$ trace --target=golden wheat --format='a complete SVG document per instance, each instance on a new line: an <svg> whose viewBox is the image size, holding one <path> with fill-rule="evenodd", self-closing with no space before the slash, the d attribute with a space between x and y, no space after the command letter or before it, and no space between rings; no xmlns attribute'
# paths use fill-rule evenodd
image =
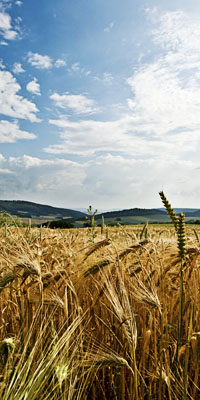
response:
<svg viewBox="0 0 200 400"><path fill-rule="evenodd" d="M181 343L177 349L178 323L180 312L180 297L181 283L179 277L179 265L183 254L177 250L176 236L172 227L163 228L148 226L148 233L143 240L144 230L140 227L109 228L109 237L102 237L101 228L96 228L97 234L91 245L89 230L85 229L52 231L46 227L42 230L30 227L28 232L23 228L8 228L6 236L4 230L0 230L0 394L1 400L68 399L108 399L136 400L149 399L174 400L187 399L197 400L200 396L199 382L200 362L200 318L199 314L200 294L200 248L193 228L188 226L184 234L187 238L187 247L184 251L183 267L184 299L182 313L182 324Z"/></svg>

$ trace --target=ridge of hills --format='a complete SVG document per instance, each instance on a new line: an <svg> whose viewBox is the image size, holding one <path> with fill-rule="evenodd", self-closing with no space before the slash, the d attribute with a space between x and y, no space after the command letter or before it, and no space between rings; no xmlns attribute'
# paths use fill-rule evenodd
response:
<svg viewBox="0 0 200 400"><path fill-rule="evenodd" d="M47 205L39 204L31 202L19 200L0 200L0 212L3 211L21 218L36 218L45 217L49 217L49 219L54 218L60 219L65 218L71 218L75 219L79 218L83 218L87 215L82 212L69 209L54 207Z"/></svg>
<svg viewBox="0 0 200 400"><path fill-rule="evenodd" d="M139 215L147 216L157 214L162 215L166 215L166 213L164 210L154 209L147 209L137 208L133 208L131 209L127 209L116 211L112 211L106 212L99 214L96 215L97 218L100 218L103 214L104 218L113 217L113 218L123 216L141 216Z"/></svg>
<svg viewBox="0 0 200 400"><path fill-rule="evenodd" d="M35 203L34 202L19 200L0 200L0 212L6 212L12 215L14 215L20 218L25 222L30 218L32 219L33 223L38 224L42 223L46 221L65 220L75 223L75 226L79 227L83 226L86 221L86 217L88 214L79 210L55 207L47 205ZM133 208L129 209L117 210L103 212L95 215L95 219L98 225L101 221L102 214L104 217L106 224L120 221L120 224L130 225L131 224L139 224L144 223L148 219L149 223L169 223L170 220L164 208L153 209L137 208ZM186 208L182 210L185 213L186 221L191 222L200 217L200 210L195 209ZM182 209L174 209L178 214Z"/></svg>
<svg viewBox="0 0 200 400"><path fill-rule="evenodd" d="M200 213L200 209L196 208L175 208L174 206L174 210L178 215L181 211L182 212L186 215L188 216L190 215L194 215L194 212ZM158 209L161 210L165 211L165 208L163 207Z"/></svg>
<svg viewBox="0 0 200 400"><path fill-rule="evenodd" d="M96 215L97 218L102 216L107 217L129 216L137 216L141 215L145 216L157 214L155 215L163 215L163 216L167 214L164 208L160 208L156 209L155 208L151 209L135 208L131 209L127 209L116 211L112 211L106 212L99 214ZM200 209L186 208L174 208L174 210L177 214L178 215L181 211L184 213L186 217L200 217Z"/></svg>

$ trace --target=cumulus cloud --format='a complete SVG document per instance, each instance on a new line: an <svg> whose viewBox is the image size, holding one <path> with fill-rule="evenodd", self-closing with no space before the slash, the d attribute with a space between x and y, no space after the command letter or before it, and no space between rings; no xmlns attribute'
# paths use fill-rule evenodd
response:
<svg viewBox="0 0 200 400"><path fill-rule="evenodd" d="M200 32L199 22L195 19L194 15L190 15L185 12L180 10L169 12L159 13L157 9L152 9L154 10L149 10L149 15L155 25L158 25L152 30L153 38L154 42L164 49L174 51L179 53L180 55L184 53L186 55L187 51L192 52L193 57L199 56L193 53L199 48L199 30Z"/></svg>
<svg viewBox="0 0 200 400"><path fill-rule="evenodd" d="M86 71L85 68L80 65L80 62L76 62L72 64L67 70L67 71L70 75L75 74L79 73L78 74L80 75L83 74L87 76L87 75L91 74L91 71Z"/></svg>
<svg viewBox="0 0 200 400"><path fill-rule="evenodd" d="M0 40L0 45L3 46L7 46L8 44L9 43L3 40L1 42Z"/></svg>
<svg viewBox="0 0 200 400"><path fill-rule="evenodd" d="M12 27L12 21L10 16L5 10L1 10L0 13L0 35L3 36L4 39L9 40L13 40L17 38L18 34L18 32L14 29Z"/></svg>
<svg viewBox="0 0 200 400"><path fill-rule="evenodd" d="M71 71L74 72L80 71L80 63L78 62L74 63L73 63L71 67Z"/></svg>
<svg viewBox="0 0 200 400"><path fill-rule="evenodd" d="M58 68L66 66L66 61L62 59L57 59L55 63L55 67Z"/></svg>
<svg viewBox="0 0 200 400"><path fill-rule="evenodd" d="M128 156L139 157L153 157L157 158L159 153L162 154L167 151L174 155L180 152L194 151L199 139L199 134L198 130L193 132L193 136L188 146L188 131L175 133L167 138L158 136L156 137L149 132L141 135L140 126L136 126L135 117L128 114L122 116L120 119L113 121L80 120L75 122L68 119L50 120L49 123L59 128L60 132L60 143L48 146L45 151L54 154L77 154L83 156L94 156L98 151L105 152L119 152ZM181 148L177 149L176 145L181 141Z"/></svg>
<svg viewBox="0 0 200 400"><path fill-rule="evenodd" d="M0 69L5 69L5 67L3 63L2 59L0 59Z"/></svg>
<svg viewBox="0 0 200 400"><path fill-rule="evenodd" d="M24 3L22 1L18 0L14 3L17 5L20 6Z"/></svg>
<svg viewBox="0 0 200 400"><path fill-rule="evenodd" d="M6 174L13 174L13 171L9 170L11 169L5 168L5 167L7 163L7 161L5 157L1 154L0 155L0 175L3 174L3 175Z"/></svg>
<svg viewBox="0 0 200 400"><path fill-rule="evenodd" d="M0 158L0 169L5 170L9 170L11 174L0 174L1 195L5 198L18 198L33 201L64 206L66 208L72 208L78 206L78 193L82 185L85 178L85 172L86 164L82 164L68 160L62 159L56 159L52 160L46 159L42 159L25 155L20 157L10 157L6 160L4 157ZM64 204L59 203L59 198L64 200Z"/></svg>
<svg viewBox="0 0 200 400"><path fill-rule="evenodd" d="M22 198L28 200L45 203L68 208L85 207L92 203L97 207L113 208L118 207L124 208L137 207L147 207L146 198L148 194L148 207L160 207L160 202L158 191L164 186L164 190L167 186L167 193L174 204L179 204L180 197L185 191L187 186L187 193L183 207L190 205L195 206L194 197L194 192L197 199L196 204L197 206L200 193L199 183L199 173L200 163L182 160L178 161L169 157L165 159L159 158L160 159L130 158L128 159L121 155L115 155L108 153L84 162L77 162L61 158L51 159L42 159L26 155L19 157L10 157L7 159L0 155L0 169L10 173L0 174L1 195L9 197L12 193L12 198ZM166 167L169 173L166 176Z"/></svg>
<svg viewBox="0 0 200 400"><path fill-rule="evenodd" d="M146 159L144 157L138 158L126 158L119 155L105 154L92 160L90 164L90 168L87 168L87 177L84 182L85 188L92 196L91 202L98 205L99 202L105 206L129 208L134 207L160 207L160 200L158 194L162 187L167 193L173 204L178 204L182 207L194 204L198 205L198 201L195 201L193 194L200 194L199 183L198 185L199 162L186 161L182 160L178 161L170 157L155 159L156 158ZM184 192L184 200L181 198Z"/></svg>
<svg viewBox="0 0 200 400"><path fill-rule="evenodd" d="M29 82L26 86L27 91L36 95L41 95L40 90L40 84L38 83L36 78L33 79L33 80Z"/></svg>
<svg viewBox="0 0 200 400"><path fill-rule="evenodd" d="M13 65L13 66L12 70L14 74L19 74L25 72L25 71L22 66L21 63L19 63L15 62Z"/></svg>
<svg viewBox="0 0 200 400"><path fill-rule="evenodd" d="M1 120L0 123L0 143L13 143L21 139L35 139L36 137L34 134L20 129L17 121L11 122L10 122L6 120Z"/></svg>
<svg viewBox="0 0 200 400"><path fill-rule="evenodd" d="M38 69L49 69L51 68L53 64L53 60L47 55L42 55L38 53L33 53L30 51L27 56L28 60L28 61L30 64Z"/></svg>
<svg viewBox="0 0 200 400"><path fill-rule="evenodd" d="M62 59L57 59L54 63L54 60L50 57L47 55L42 55L38 53L32 53L30 50L27 55L28 62L33 66L37 68L38 69L49 69L53 67L59 68L63 67L67 65L66 61Z"/></svg>
<svg viewBox="0 0 200 400"><path fill-rule="evenodd" d="M85 156L94 155L98 151L122 151L127 148L127 140L125 140L124 133L127 128L127 124L123 120L109 122L89 120L81 120L76 122L65 119L58 120L50 120L49 123L60 128L60 136L62 140L61 144L49 146L45 151L57 154L68 153L77 154ZM129 146L127 151L130 151ZM123 126L123 125L125 125L125 130Z"/></svg>
<svg viewBox="0 0 200 400"><path fill-rule="evenodd" d="M198 50L200 43L200 26L186 14L182 12L169 12L163 14L156 19L158 26L153 31L153 41L163 49L152 63L145 64L130 77L127 81L133 92L134 98L129 100L129 104L134 116L137 129L141 131L149 131L157 136L170 134L177 130L186 130L193 135L193 131L197 132L200 122L200 116L199 112L200 102L200 89L199 85L200 79L199 71L200 63L200 58ZM155 11L153 15L155 20Z"/></svg>
<svg viewBox="0 0 200 400"><path fill-rule="evenodd" d="M142 65L126 80L132 91L132 96L127 101L129 112L114 121L106 122L88 120L72 122L68 120L49 121L51 123L60 127L60 132L61 143L49 147L49 150L59 152L71 151L83 154L84 150L94 153L99 150L110 151L119 151L120 148L128 154L139 149L148 149L151 156L153 149L155 154L158 149L162 150L165 146L172 151L175 144L181 143L181 151L189 150L195 152L195 147L200 143L200 84L200 76L199 72L200 58L198 50L200 46L200 28L198 23L184 12L169 12L159 15L154 11L153 15L154 25L152 32L152 38L157 47L157 53L152 61ZM69 94L61 96L54 94L54 99L60 107L68 106ZM86 146L83 145L83 138L87 143L87 137L90 138ZM110 76L103 77L109 80Z"/></svg>
<svg viewBox="0 0 200 400"><path fill-rule="evenodd" d="M9 157L8 162L9 162L9 166L14 168L19 167L17 168L27 169L45 167L53 167L58 168L71 167L75 167L80 164L73 161L58 158L52 159L41 159L37 157L27 156L29 155L23 155L25 156L17 157Z"/></svg>
<svg viewBox="0 0 200 400"><path fill-rule="evenodd" d="M62 109L70 109L74 112L78 114L89 114L97 112L97 108L95 108L95 104L94 100L88 98L84 95L80 94L81 95L72 95L68 93L61 95L55 92L50 97L55 103L56 106Z"/></svg>
<svg viewBox="0 0 200 400"><path fill-rule="evenodd" d="M21 90L21 86L19 84L10 72L3 70L0 73L0 104L1 114L15 118L29 119L32 122L37 122L41 121L37 118L36 113L39 111L34 103L26 99L22 96L17 93Z"/></svg>
<svg viewBox="0 0 200 400"><path fill-rule="evenodd" d="M4 169L0 168L0 174L13 174L13 172L12 171L8 169Z"/></svg>

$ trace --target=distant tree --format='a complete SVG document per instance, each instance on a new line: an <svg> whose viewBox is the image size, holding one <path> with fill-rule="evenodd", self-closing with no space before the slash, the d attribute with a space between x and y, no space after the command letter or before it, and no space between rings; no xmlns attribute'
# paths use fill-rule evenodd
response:
<svg viewBox="0 0 200 400"><path fill-rule="evenodd" d="M111 222L110 221L107 225L110 227L120 227L118 226L123 225L118 222L114 221Z"/></svg>
<svg viewBox="0 0 200 400"><path fill-rule="evenodd" d="M74 226L72 222L70 222L63 220L56 220L52 221L49 221L42 224L42 226L44 226L48 227L52 229L59 229L57 228L63 229L67 229L74 228Z"/></svg>

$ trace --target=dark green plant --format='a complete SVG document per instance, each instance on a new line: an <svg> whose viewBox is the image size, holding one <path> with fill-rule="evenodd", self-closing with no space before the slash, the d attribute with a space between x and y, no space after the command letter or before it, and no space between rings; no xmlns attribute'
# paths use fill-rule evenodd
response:
<svg viewBox="0 0 200 400"><path fill-rule="evenodd" d="M108 226L111 227L119 227L123 224L119 224L121 223L114 221L112 221L108 223Z"/></svg>
<svg viewBox="0 0 200 400"><path fill-rule="evenodd" d="M49 221L42 224L41 226L47 227L51 229L67 229L74 228L74 224L68 220L67 221L65 220L52 220L54 221Z"/></svg>

